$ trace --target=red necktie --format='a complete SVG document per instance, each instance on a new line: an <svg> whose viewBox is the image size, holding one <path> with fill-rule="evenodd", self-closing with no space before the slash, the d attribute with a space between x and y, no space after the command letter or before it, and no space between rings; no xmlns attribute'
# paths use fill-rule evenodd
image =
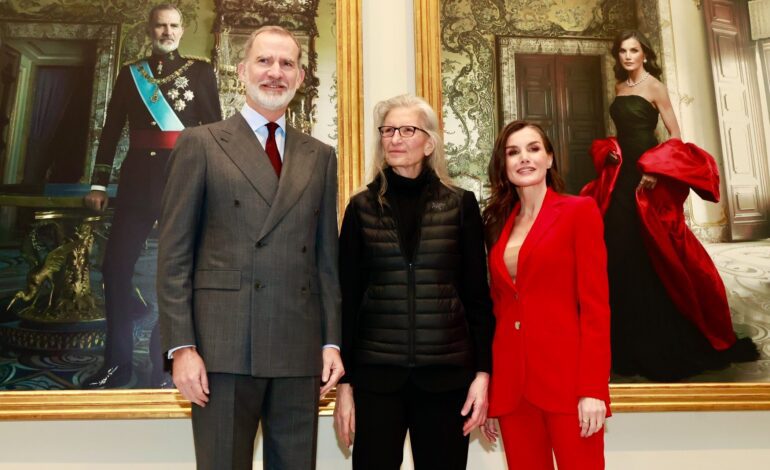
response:
<svg viewBox="0 0 770 470"><path fill-rule="evenodd" d="M268 135L265 147L265 150L275 171L277 176L280 176L282 164L276 141L275 134L276 129L279 127L277 123L273 122L268 122L266 126L268 130Z"/></svg>

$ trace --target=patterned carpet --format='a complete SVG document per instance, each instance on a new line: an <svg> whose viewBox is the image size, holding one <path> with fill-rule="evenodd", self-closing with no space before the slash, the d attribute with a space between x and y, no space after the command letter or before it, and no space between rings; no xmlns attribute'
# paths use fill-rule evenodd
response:
<svg viewBox="0 0 770 470"><path fill-rule="evenodd" d="M724 370L709 372L690 378L686 382L770 382L770 239L756 242L747 242L710 244L704 245L715 263L725 284L732 315L735 331L740 337L750 336L760 349L761 357L756 362L734 364ZM613 377L612 381L618 383L647 382L642 377Z"/></svg>
<svg viewBox="0 0 770 470"><path fill-rule="evenodd" d="M0 390L57 390L80 389L84 379L100 369L103 359L102 350L82 351L68 351L57 355L43 354L37 351L12 349L0 343ZM157 321L157 312L155 292L155 272L157 244L156 240L148 240L146 247L136 265L134 283L150 307L149 312L135 323L133 334L135 347L133 359L133 376L125 388L145 388L149 387L150 373L152 368L148 355L149 339L153 328ZM0 299L6 299L18 290L23 284L26 272L26 265L17 252L2 250L0 254ZM5 301L0 308L0 328L11 328L18 327L18 320L5 311ZM102 297L101 286L101 274L95 270L91 270L91 286L96 296ZM103 330L105 324L102 320L97 326Z"/></svg>

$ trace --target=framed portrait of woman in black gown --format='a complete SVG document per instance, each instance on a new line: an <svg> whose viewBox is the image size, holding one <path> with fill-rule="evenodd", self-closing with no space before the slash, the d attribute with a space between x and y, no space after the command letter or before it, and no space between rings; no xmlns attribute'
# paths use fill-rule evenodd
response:
<svg viewBox="0 0 770 470"><path fill-rule="evenodd" d="M766 239L770 231L770 181L768 177L768 145L762 115L768 109L767 96L769 38L756 36L756 28L749 30L750 13L743 2L720 0L696 2L671 2L671 8L658 7L660 2L638 2L622 0L598 0L587 2L543 2L540 9L529 8L528 2L513 0L483 6L468 0L415 0L416 72L417 90L437 109L442 109L450 170L457 184L476 192L482 202L487 193L486 166L497 131L516 118L540 123L554 142L559 171L566 179L567 192L575 194L597 175L589 153L593 141L619 132L608 110L615 99L613 39L622 30L640 30L649 38L663 68L661 80L666 86L685 141L691 141L713 153L722 179L720 204L706 203L693 194L684 204L684 216L691 231L706 248L724 284L735 334L756 344L760 357L690 374L685 378L661 381L634 374L613 373L610 385L614 411L729 410L770 408L770 377L767 373L770 320L766 291L761 281L770 270L770 264L763 262L770 252ZM650 136L659 143L669 136L654 107L650 111ZM686 32L672 27L678 17L699 24ZM703 85L703 75L713 77L713 84ZM684 59L695 56L706 58L696 63ZM650 318L649 330L661 327ZM667 365L660 362L658 372L665 373Z"/></svg>

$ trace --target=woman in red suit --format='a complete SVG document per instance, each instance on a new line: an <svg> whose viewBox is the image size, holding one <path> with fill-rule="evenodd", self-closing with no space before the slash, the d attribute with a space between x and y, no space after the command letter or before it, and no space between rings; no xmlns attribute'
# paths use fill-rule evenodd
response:
<svg viewBox="0 0 770 470"><path fill-rule="evenodd" d="M593 199L560 194L564 184L556 172L552 144L540 126L522 121L514 121L506 126L497 138L489 170L491 197L483 214L489 250L490 284L497 324L494 338L489 415L498 419L509 468L532 470L553 469L554 454L559 470L604 468L602 428L609 413L610 321L606 259L601 215ZM493 442L498 435L494 421L489 419L481 430Z"/></svg>

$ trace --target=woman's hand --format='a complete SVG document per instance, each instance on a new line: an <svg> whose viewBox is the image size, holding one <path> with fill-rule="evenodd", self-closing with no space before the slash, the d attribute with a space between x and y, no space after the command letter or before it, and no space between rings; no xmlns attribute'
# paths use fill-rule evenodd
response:
<svg viewBox="0 0 770 470"><path fill-rule="evenodd" d="M497 440L500 435L497 431L497 420L494 418L487 418L487 421L478 429L481 429L481 433L486 437L488 441L494 444Z"/></svg>
<svg viewBox="0 0 770 470"><path fill-rule="evenodd" d="M655 175L647 174L643 174L641 179L637 187L637 190L642 189L653 189L656 185L657 181L657 177Z"/></svg>
<svg viewBox="0 0 770 470"><path fill-rule="evenodd" d="M349 448L353 441L352 433L355 433L355 407L352 387L349 383L337 384L337 391L336 402L334 412L334 426L339 440L344 443Z"/></svg>
<svg viewBox="0 0 770 470"><path fill-rule="evenodd" d="M590 397L580 397L578 405L578 411L579 425L581 429L580 437L588 437L601 430L604 425L606 417L606 406L604 401Z"/></svg>
<svg viewBox="0 0 770 470"><path fill-rule="evenodd" d="M463 428L463 435L466 436L475 428L485 423L487 417L488 403L487 399L489 379L489 374L485 372L477 372L476 377L470 385L465 403L461 411L461 416L467 416L473 410L471 416L466 419Z"/></svg>
<svg viewBox="0 0 770 470"><path fill-rule="evenodd" d="M480 426L480 430L489 442L495 443L499 435L497 428L496 419L492 418L487 418L485 423Z"/></svg>

